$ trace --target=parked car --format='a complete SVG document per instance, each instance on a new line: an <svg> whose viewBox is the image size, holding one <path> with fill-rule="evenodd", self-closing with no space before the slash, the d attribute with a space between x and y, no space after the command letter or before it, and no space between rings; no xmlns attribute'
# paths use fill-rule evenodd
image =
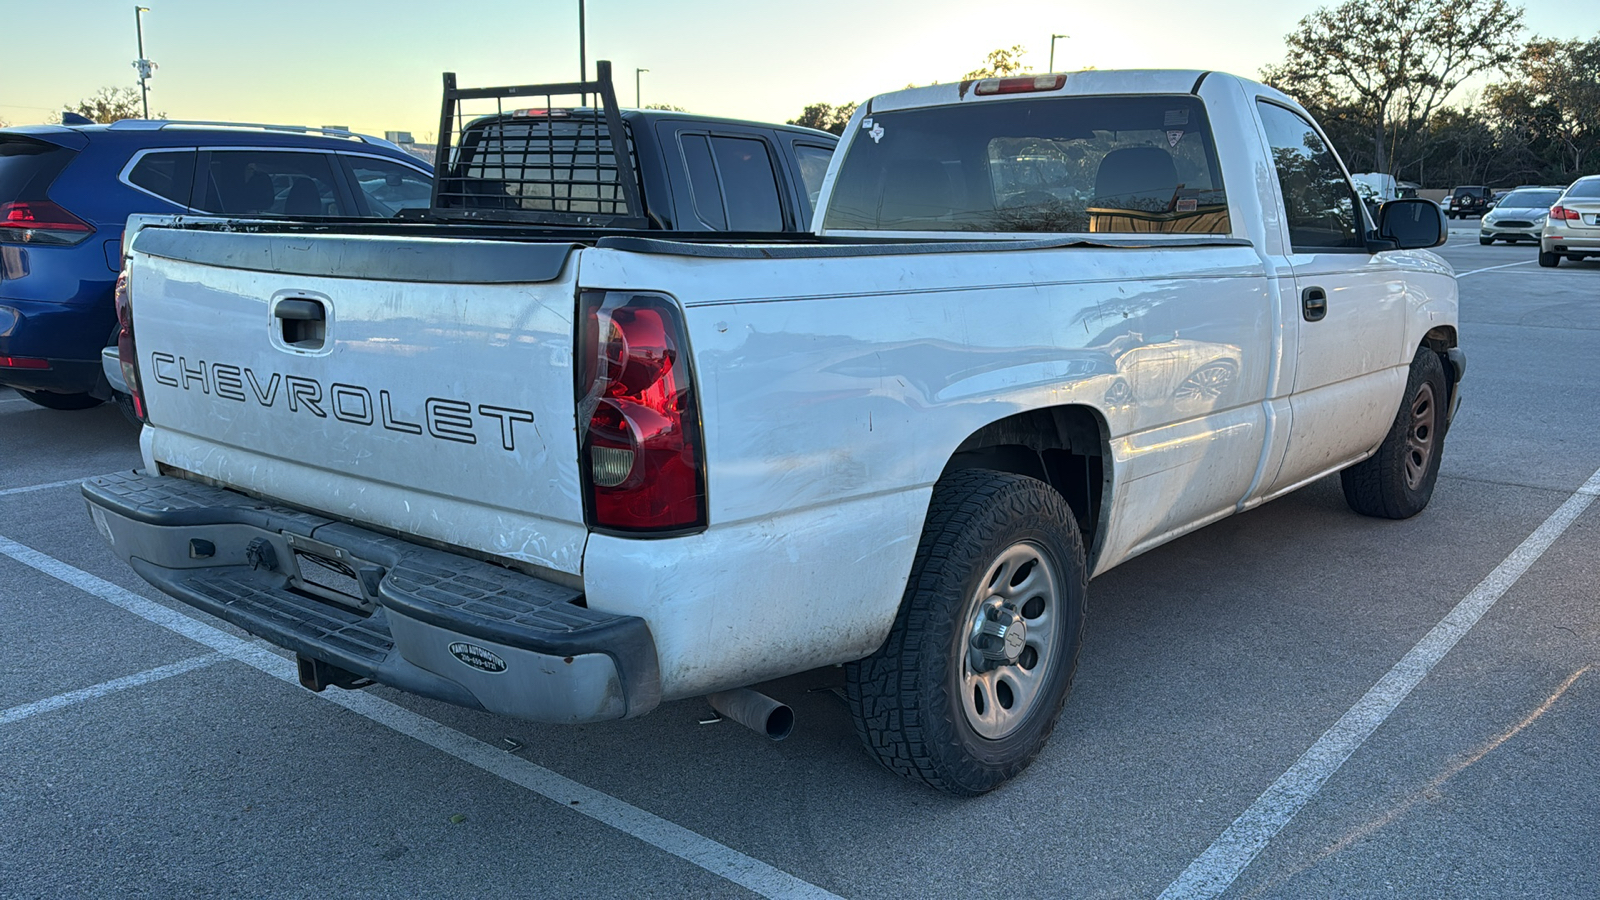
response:
<svg viewBox="0 0 1600 900"><path fill-rule="evenodd" d="M1392 199L1370 225L1342 164L1308 112L1272 87L1212 71L1092 71L933 85L872 98L851 119L817 201L815 234L692 234L590 225L592 210L536 210L543 220L483 241L481 227L445 222L269 223L245 233L224 222L153 222L130 242L123 363L147 405L143 471L91 479L83 488L97 531L155 587L297 654L301 683L312 690L379 683L469 707L553 724L642 716L665 701L703 696L728 718L780 738L793 715L747 686L837 662L858 736L885 768L958 795L984 792L1024 770L1061 716L1079 655L1091 577L1199 527L1339 473L1348 505L1370 517L1409 518L1429 504L1464 374L1455 275L1437 254L1448 225L1430 200ZM625 141L613 142L617 163L589 197L623 195L616 219L642 223Z"/></svg>
<svg viewBox="0 0 1600 900"><path fill-rule="evenodd" d="M1576 262L1590 256L1600 256L1600 174L1580 178L1569 186L1550 209L1540 237L1539 265L1546 267L1556 267L1563 256L1569 261Z"/></svg>
<svg viewBox="0 0 1600 900"><path fill-rule="evenodd" d="M1494 195L1492 190L1485 186L1457 186L1450 193L1450 204L1445 208L1450 218L1465 218L1471 216L1481 216L1494 206Z"/></svg>
<svg viewBox="0 0 1600 900"><path fill-rule="evenodd" d="M1498 240L1514 243L1523 240L1538 241L1551 207L1559 198L1561 189L1531 188L1519 188L1506 194L1495 207L1484 215L1481 221L1479 243L1487 246Z"/></svg>
<svg viewBox="0 0 1600 900"><path fill-rule="evenodd" d="M0 385L16 389L24 398L51 409L85 409L111 398L112 386L102 371L102 350L115 335L113 288L121 267L122 230L130 214L215 213L256 217L394 216L402 209L428 205L432 182L431 167L384 140L345 131L301 127L127 119L108 125L43 125L0 128Z"/></svg>

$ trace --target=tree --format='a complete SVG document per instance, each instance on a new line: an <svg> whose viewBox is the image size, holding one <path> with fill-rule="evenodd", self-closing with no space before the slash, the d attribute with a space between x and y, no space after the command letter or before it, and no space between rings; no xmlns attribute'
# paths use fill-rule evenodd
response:
<svg viewBox="0 0 1600 900"><path fill-rule="evenodd" d="M1547 157L1562 175L1583 175L1585 157L1600 149L1600 36L1588 41L1562 41L1536 38L1524 48L1507 83L1491 85L1486 93L1487 104L1506 125L1524 130L1535 152Z"/></svg>
<svg viewBox="0 0 1600 900"><path fill-rule="evenodd" d="M836 135L842 135L851 117L857 109L857 103L849 103L836 106L826 103L816 103L807 106L799 117L792 120L788 120L787 124L802 126L830 132Z"/></svg>
<svg viewBox="0 0 1600 900"><path fill-rule="evenodd" d="M982 79L1030 73L1031 69L1021 59L1026 52L1020 43L1009 48L1002 48L991 51L987 56L983 66L967 73L962 77L966 80Z"/></svg>
<svg viewBox="0 0 1600 900"><path fill-rule="evenodd" d="M687 112L685 108L669 104L661 103L644 104L643 109L660 110L679 112Z"/></svg>
<svg viewBox="0 0 1600 900"><path fill-rule="evenodd" d="M1522 28L1523 10L1506 0L1349 0L1337 6L1321 8L1301 20L1297 30L1286 37L1289 55L1281 65L1264 68L1263 78L1314 109L1343 105L1357 107L1370 130L1376 171L1389 172L1389 162L1425 128L1430 117L1466 79L1478 73L1503 68L1518 59L1516 37Z"/></svg>
<svg viewBox="0 0 1600 900"><path fill-rule="evenodd" d="M123 119L143 118L143 111L140 91L130 87L102 87L93 95L74 104L65 104L62 111L82 115L97 123L106 124ZM165 113L158 113L153 118L166 119Z"/></svg>

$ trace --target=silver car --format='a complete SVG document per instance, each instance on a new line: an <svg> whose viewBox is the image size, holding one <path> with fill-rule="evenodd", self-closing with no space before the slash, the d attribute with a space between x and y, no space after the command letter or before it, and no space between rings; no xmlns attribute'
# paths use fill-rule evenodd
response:
<svg viewBox="0 0 1600 900"><path fill-rule="evenodd" d="M1479 243L1487 246L1498 240L1514 243L1523 240L1538 241L1551 207L1557 203L1562 193L1561 188L1520 188L1505 195L1481 221Z"/></svg>
<svg viewBox="0 0 1600 900"><path fill-rule="evenodd" d="M1549 216L1541 232L1539 264L1545 267L1556 267L1563 256L1569 261L1577 262L1588 256L1600 256L1600 176L1586 176L1572 183L1551 208Z"/></svg>

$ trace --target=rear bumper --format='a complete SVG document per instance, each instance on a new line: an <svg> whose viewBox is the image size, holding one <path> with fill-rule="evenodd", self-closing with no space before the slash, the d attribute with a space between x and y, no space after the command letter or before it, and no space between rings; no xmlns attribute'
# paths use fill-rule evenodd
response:
<svg viewBox="0 0 1600 900"><path fill-rule="evenodd" d="M1450 390L1450 398L1447 410L1446 426L1452 423L1460 404L1461 394L1460 390L1466 366L1466 355L1464 351L1457 347L1446 350L1447 374L1451 381Z"/></svg>
<svg viewBox="0 0 1600 900"><path fill-rule="evenodd" d="M140 576L166 593L308 659L403 690L464 706L542 722L573 724L637 716L660 704L661 688L655 642L643 618L599 613L577 604L583 592L483 562L401 541L328 519L177 478L129 473L91 479L82 486L94 523L113 548ZM344 604L313 595L317 585L302 574L317 568L304 555L334 561L349 572L342 582L352 594Z"/></svg>
<svg viewBox="0 0 1600 900"><path fill-rule="evenodd" d="M1541 239L1541 251L1564 253L1573 251L1584 252L1600 252L1600 231L1588 234L1578 234L1558 232L1554 233L1546 232Z"/></svg>
<svg viewBox="0 0 1600 900"><path fill-rule="evenodd" d="M77 360L47 359L49 369L17 368L0 366L0 385L26 391L70 394L93 393L102 383L102 364L100 360Z"/></svg>

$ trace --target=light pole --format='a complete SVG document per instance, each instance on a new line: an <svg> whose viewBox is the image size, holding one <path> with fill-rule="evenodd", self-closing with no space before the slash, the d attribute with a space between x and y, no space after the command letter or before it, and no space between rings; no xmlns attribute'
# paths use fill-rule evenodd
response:
<svg viewBox="0 0 1600 900"><path fill-rule="evenodd" d="M636 68L636 108L642 108L640 85L640 75L651 70L644 68Z"/></svg>
<svg viewBox="0 0 1600 900"><path fill-rule="evenodd" d="M1054 58L1055 44L1058 39L1068 38L1071 36L1064 34L1052 34L1050 45L1050 58L1049 71L1054 73Z"/></svg>
<svg viewBox="0 0 1600 900"><path fill-rule="evenodd" d="M580 83L587 80L586 49L585 20L585 0L579 0L579 39L580 61ZM585 92L581 98L581 103L587 107L587 96Z"/></svg>
<svg viewBox="0 0 1600 900"><path fill-rule="evenodd" d="M145 58L142 36L142 13L149 10L145 7L136 6L136 29L138 45L138 58L133 65L138 70L142 99L143 117L149 120L147 80L151 73L152 65L149 60Z"/></svg>

